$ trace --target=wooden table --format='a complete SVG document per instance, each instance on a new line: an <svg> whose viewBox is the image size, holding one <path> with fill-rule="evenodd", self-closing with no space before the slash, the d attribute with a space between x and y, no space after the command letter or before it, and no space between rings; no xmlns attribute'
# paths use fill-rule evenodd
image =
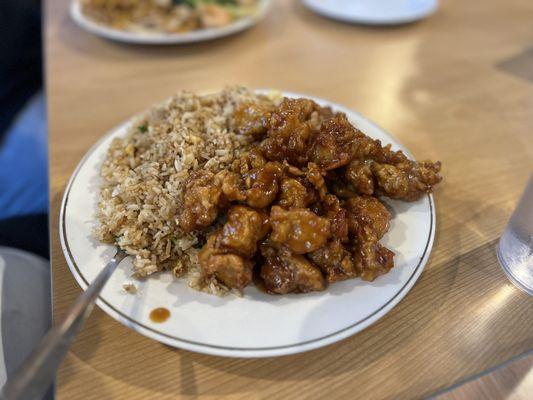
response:
<svg viewBox="0 0 533 400"><path fill-rule="evenodd" d="M134 399L207 398L414 398L426 396L533 348L533 300L508 282L495 257L495 245L533 167L533 69L532 65L533 3L529 0L442 1L440 12L426 21L396 28L358 27L326 20L304 9L299 1L276 0L268 18L248 32L215 42L177 47L146 47L107 42L77 28L67 15L67 0L47 1L45 22L46 72L50 136L51 220L55 318L60 319L80 291L68 269L58 241L58 211L64 186L80 158L101 135L121 121L181 89L199 91L219 89L228 83L281 89L323 97L356 109L392 133L418 156L442 160L445 179L436 192L437 232L433 254L418 283L400 304L371 328L342 342L303 354L276 358L247 360L220 358L171 349L135 333L96 309L59 370L57 389L58 399L93 399L122 398Z"/></svg>
<svg viewBox="0 0 533 400"><path fill-rule="evenodd" d="M451 388L446 388L434 397L434 400L455 400L488 399L525 400L530 400L533 389L533 351L527 355L518 357L481 375L455 385Z"/></svg>

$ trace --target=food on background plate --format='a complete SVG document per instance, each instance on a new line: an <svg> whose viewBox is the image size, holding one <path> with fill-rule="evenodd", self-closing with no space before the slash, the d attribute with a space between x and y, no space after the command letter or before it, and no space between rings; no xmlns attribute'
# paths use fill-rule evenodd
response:
<svg viewBox="0 0 533 400"><path fill-rule="evenodd" d="M257 1L253 0L81 0L82 12L88 17L97 22L120 30L173 33L180 33L209 28L218 28L228 25L241 18L252 15L256 11Z"/></svg>
<svg viewBox="0 0 533 400"><path fill-rule="evenodd" d="M218 295L232 291L238 293L253 281L272 294L301 293L323 290L338 281L356 278L371 281L392 269L394 253L379 242L388 230L391 214L381 201L382 196L411 202L430 192L441 179L439 162L409 160L403 153L366 136L349 122L345 115L304 98L293 99L257 94L242 88L229 88L219 93L201 96L182 91L165 103L142 116L133 124L127 137L113 140L101 170L103 181L99 206L97 236L102 241L118 245L134 257L134 275L144 278L159 271L170 270L178 277L188 276L190 287Z"/></svg>

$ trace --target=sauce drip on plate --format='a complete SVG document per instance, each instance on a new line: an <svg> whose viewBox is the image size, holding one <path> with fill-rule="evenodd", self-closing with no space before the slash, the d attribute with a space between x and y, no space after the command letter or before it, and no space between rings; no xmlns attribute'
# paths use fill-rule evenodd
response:
<svg viewBox="0 0 533 400"><path fill-rule="evenodd" d="M170 316L170 311L167 309L163 307L158 307L160 308L156 308L151 311L149 316L152 322L158 323L162 323L166 321Z"/></svg>

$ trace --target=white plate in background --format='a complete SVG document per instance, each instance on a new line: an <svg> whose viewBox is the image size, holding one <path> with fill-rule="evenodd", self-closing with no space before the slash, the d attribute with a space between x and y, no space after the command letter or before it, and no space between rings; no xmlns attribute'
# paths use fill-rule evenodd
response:
<svg viewBox="0 0 533 400"><path fill-rule="evenodd" d="M413 22L427 17L434 13L438 7L438 0L303 0L304 4L317 13L326 17L346 22L370 25L395 25Z"/></svg>
<svg viewBox="0 0 533 400"><path fill-rule="evenodd" d="M245 289L243 298L230 295L222 298L192 290L184 280L175 280L170 273L157 274L143 281L136 281L138 295L126 294L122 288L123 283L131 280L131 260L123 261L104 289L97 303L104 311L121 323L150 338L175 347L213 355L236 357L260 357L277 356L301 352L324 346L352 335L367 327L389 312L409 291L420 275L429 257L435 235L435 211L432 196L428 194L414 203L386 200L393 212L390 229L382 240L383 244L395 252L395 267L387 274L370 283L355 279L335 283L322 292L276 296L263 293L252 285ZM98 199L100 182L99 169L112 139L126 135L129 122L127 121L106 135L88 151L77 167L66 188L61 208L59 229L62 248L70 269L80 286L85 289L115 252L114 247L99 242L92 237L92 232L97 223L95 215ZM351 122L365 133L409 154L405 148L385 131L361 115L333 103L314 98L318 103L346 113ZM150 311L159 307L170 309L171 317L165 323L153 323L149 317ZM292 93L283 93L289 97L303 97Z"/></svg>
<svg viewBox="0 0 533 400"><path fill-rule="evenodd" d="M199 42L220 38L234 34L249 28L258 23L266 15L271 4L271 0L259 0L256 12L254 15L241 18L224 27L216 28L201 29L182 33L148 32L121 30L97 22L83 14L80 0L71 0L70 7L70 16L80 27L96 35L109 39L117 41L135 44L149 44L153 45L180 44Z"/></svg>

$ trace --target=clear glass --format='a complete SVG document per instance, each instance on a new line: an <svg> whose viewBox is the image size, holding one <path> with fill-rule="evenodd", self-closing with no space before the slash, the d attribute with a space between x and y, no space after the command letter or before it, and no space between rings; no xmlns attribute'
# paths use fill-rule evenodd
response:
<svg viewBox="0 0 533 400"><path fill-rule="evenodd" d="M528 184L516 209L512 215L500 239L497 251L498 258L504 270L512 282L530 295L533 295L533 175L531 175Z"/></svg>

